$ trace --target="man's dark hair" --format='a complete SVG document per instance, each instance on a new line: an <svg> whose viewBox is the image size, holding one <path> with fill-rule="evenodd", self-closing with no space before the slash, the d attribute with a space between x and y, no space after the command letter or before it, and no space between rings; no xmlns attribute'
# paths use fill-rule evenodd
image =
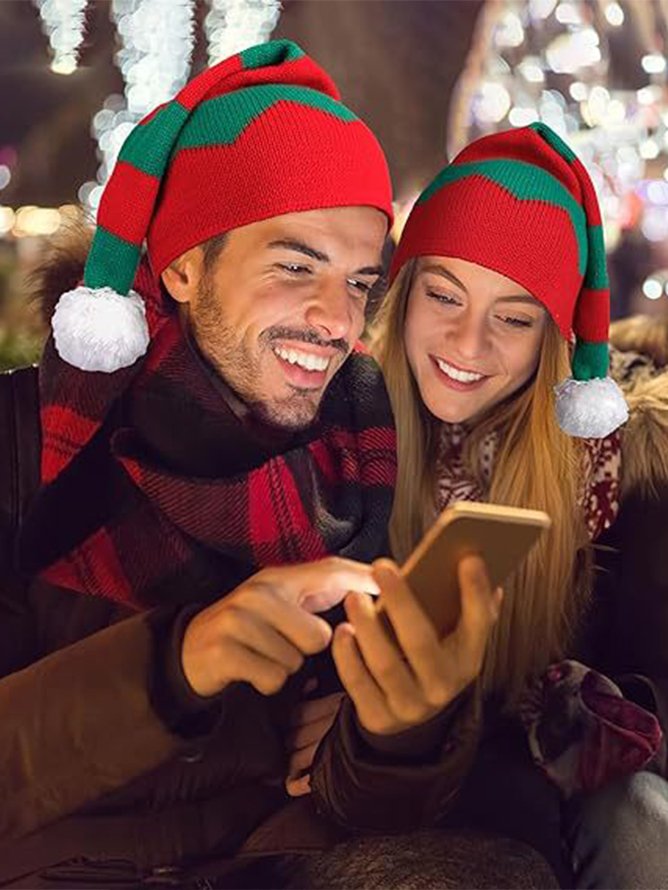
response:
<svg viewBox="0 0 668 890"><path fill-rule="evenodd" d="M227 240L227 233L215 236L202 244L204 263L204 267L205 273L209 273L215 264Z"/></svg>

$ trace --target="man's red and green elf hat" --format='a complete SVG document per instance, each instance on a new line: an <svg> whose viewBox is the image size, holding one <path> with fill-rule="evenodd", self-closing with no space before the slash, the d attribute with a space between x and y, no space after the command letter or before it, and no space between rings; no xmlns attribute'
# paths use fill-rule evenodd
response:
<svg viewBox="0 0 668 890"><path fill-rule="evenodd" d="M144 242L156 277L175 258L196 245L232 229L286 213L345 206L373 206L392 218L391 187L386 159L378 142L366 125L341 103L338 90L328 75L294 43L280 39L248 49L207 70L187 84L174 99L153 111L128 135L102 197L93 244L86 263L83 286L62 296L53 318L54 341L61 357L78 368L111 372L131 364L148 349L149 336L142 299L131 291Z"/></svg>
<svg viewBox="0 0 668 890"><path fill-rule="evenodd" d="M572 378L557 386L557 413L561 427L573 436L604 437L627 419L627 409L620 391L608 376L609 288L601 216L592 181L578 157L555 132L543 123L482 137L465 148L424 190L411 211L393 259L391 281L410 258L422 256L451 256L492 269L517 282L544 305L565 338L576 337L572 359Z"/></svg>

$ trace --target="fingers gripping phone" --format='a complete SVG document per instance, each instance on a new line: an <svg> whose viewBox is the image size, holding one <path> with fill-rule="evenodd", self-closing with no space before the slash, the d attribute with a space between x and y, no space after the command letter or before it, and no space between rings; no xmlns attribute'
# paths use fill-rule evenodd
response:
<svg viewBox="0 0 668 890"><path fill-rule="evenodd" d="M466 555L479 554L485 562L492 589L502 586L511 574L522 562L541 535L552 523L545 512L483 503L458 502L442 512L402 567L401 572L419 603L441 636L445 636L455 628L460 615L460 600L457 570L460 560Z"/></svg>

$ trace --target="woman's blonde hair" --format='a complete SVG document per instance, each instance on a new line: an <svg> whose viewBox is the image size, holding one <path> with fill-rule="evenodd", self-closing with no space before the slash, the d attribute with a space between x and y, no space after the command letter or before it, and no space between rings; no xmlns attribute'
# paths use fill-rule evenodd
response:
<svg viewBox="0 0 668 890"><path fill-rule="evenodd" d="M555 418L552 390L555 384L569 375L569 350L552 319L548 321L535 377L513 397L493 407L468 435L463 458L474 479L484 486L479 458L483 438L493 430L499 433L498 447L488 496L489 502L544 510L552 517L552 526L505 587L504 605L489 644L482 680L485 691L499 693L510 707L514 706L528 678L540 674L551 661L563 657L591 586L590 559L585 549L586 537L580 502L583 462L582 444L561 432ZM371 348L383 369L397 424L398 446L398 477L390 528L391 547L396 560L403 561L433 521L436 514L437 469L436 464L440 423L425 407L405 354L404 335L406 312L416 263L415 259L406 263L384 301L371 332Z"/></svg>

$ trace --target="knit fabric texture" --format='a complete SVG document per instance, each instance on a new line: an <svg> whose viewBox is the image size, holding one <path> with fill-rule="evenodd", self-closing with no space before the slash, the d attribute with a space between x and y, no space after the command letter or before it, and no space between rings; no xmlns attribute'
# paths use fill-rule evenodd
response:
<svg viewBox="0 0 668 890"><path fill-rule="evenodd" d="M607 377L608 365L609 289L601 216L593 184L581 161L559 136L541 122L531 126L486 136L467 146L423 191L411 212L393 260L391 280L410 258L422 256L451 256L487 267L517 282L544 305L565 338L576 337L572 371L574 380L581 381Z"/></svg>
<svg viewBox="0 0 668 890"><path fill-rule="evenodd" d="M278 40L250 48L204 71L187 84L174 99L148 114L127 137L101 199L96 233L85 271L84 284L90 288L110 287L119 294L127 294L133 283L145 239L154 272L158 276L170 262L190 248L226 231L286 213L346 206L372 206L392 218L391 187L386 159L373 133L339 99L339 92L329 76L292 41Z"/></svg>

